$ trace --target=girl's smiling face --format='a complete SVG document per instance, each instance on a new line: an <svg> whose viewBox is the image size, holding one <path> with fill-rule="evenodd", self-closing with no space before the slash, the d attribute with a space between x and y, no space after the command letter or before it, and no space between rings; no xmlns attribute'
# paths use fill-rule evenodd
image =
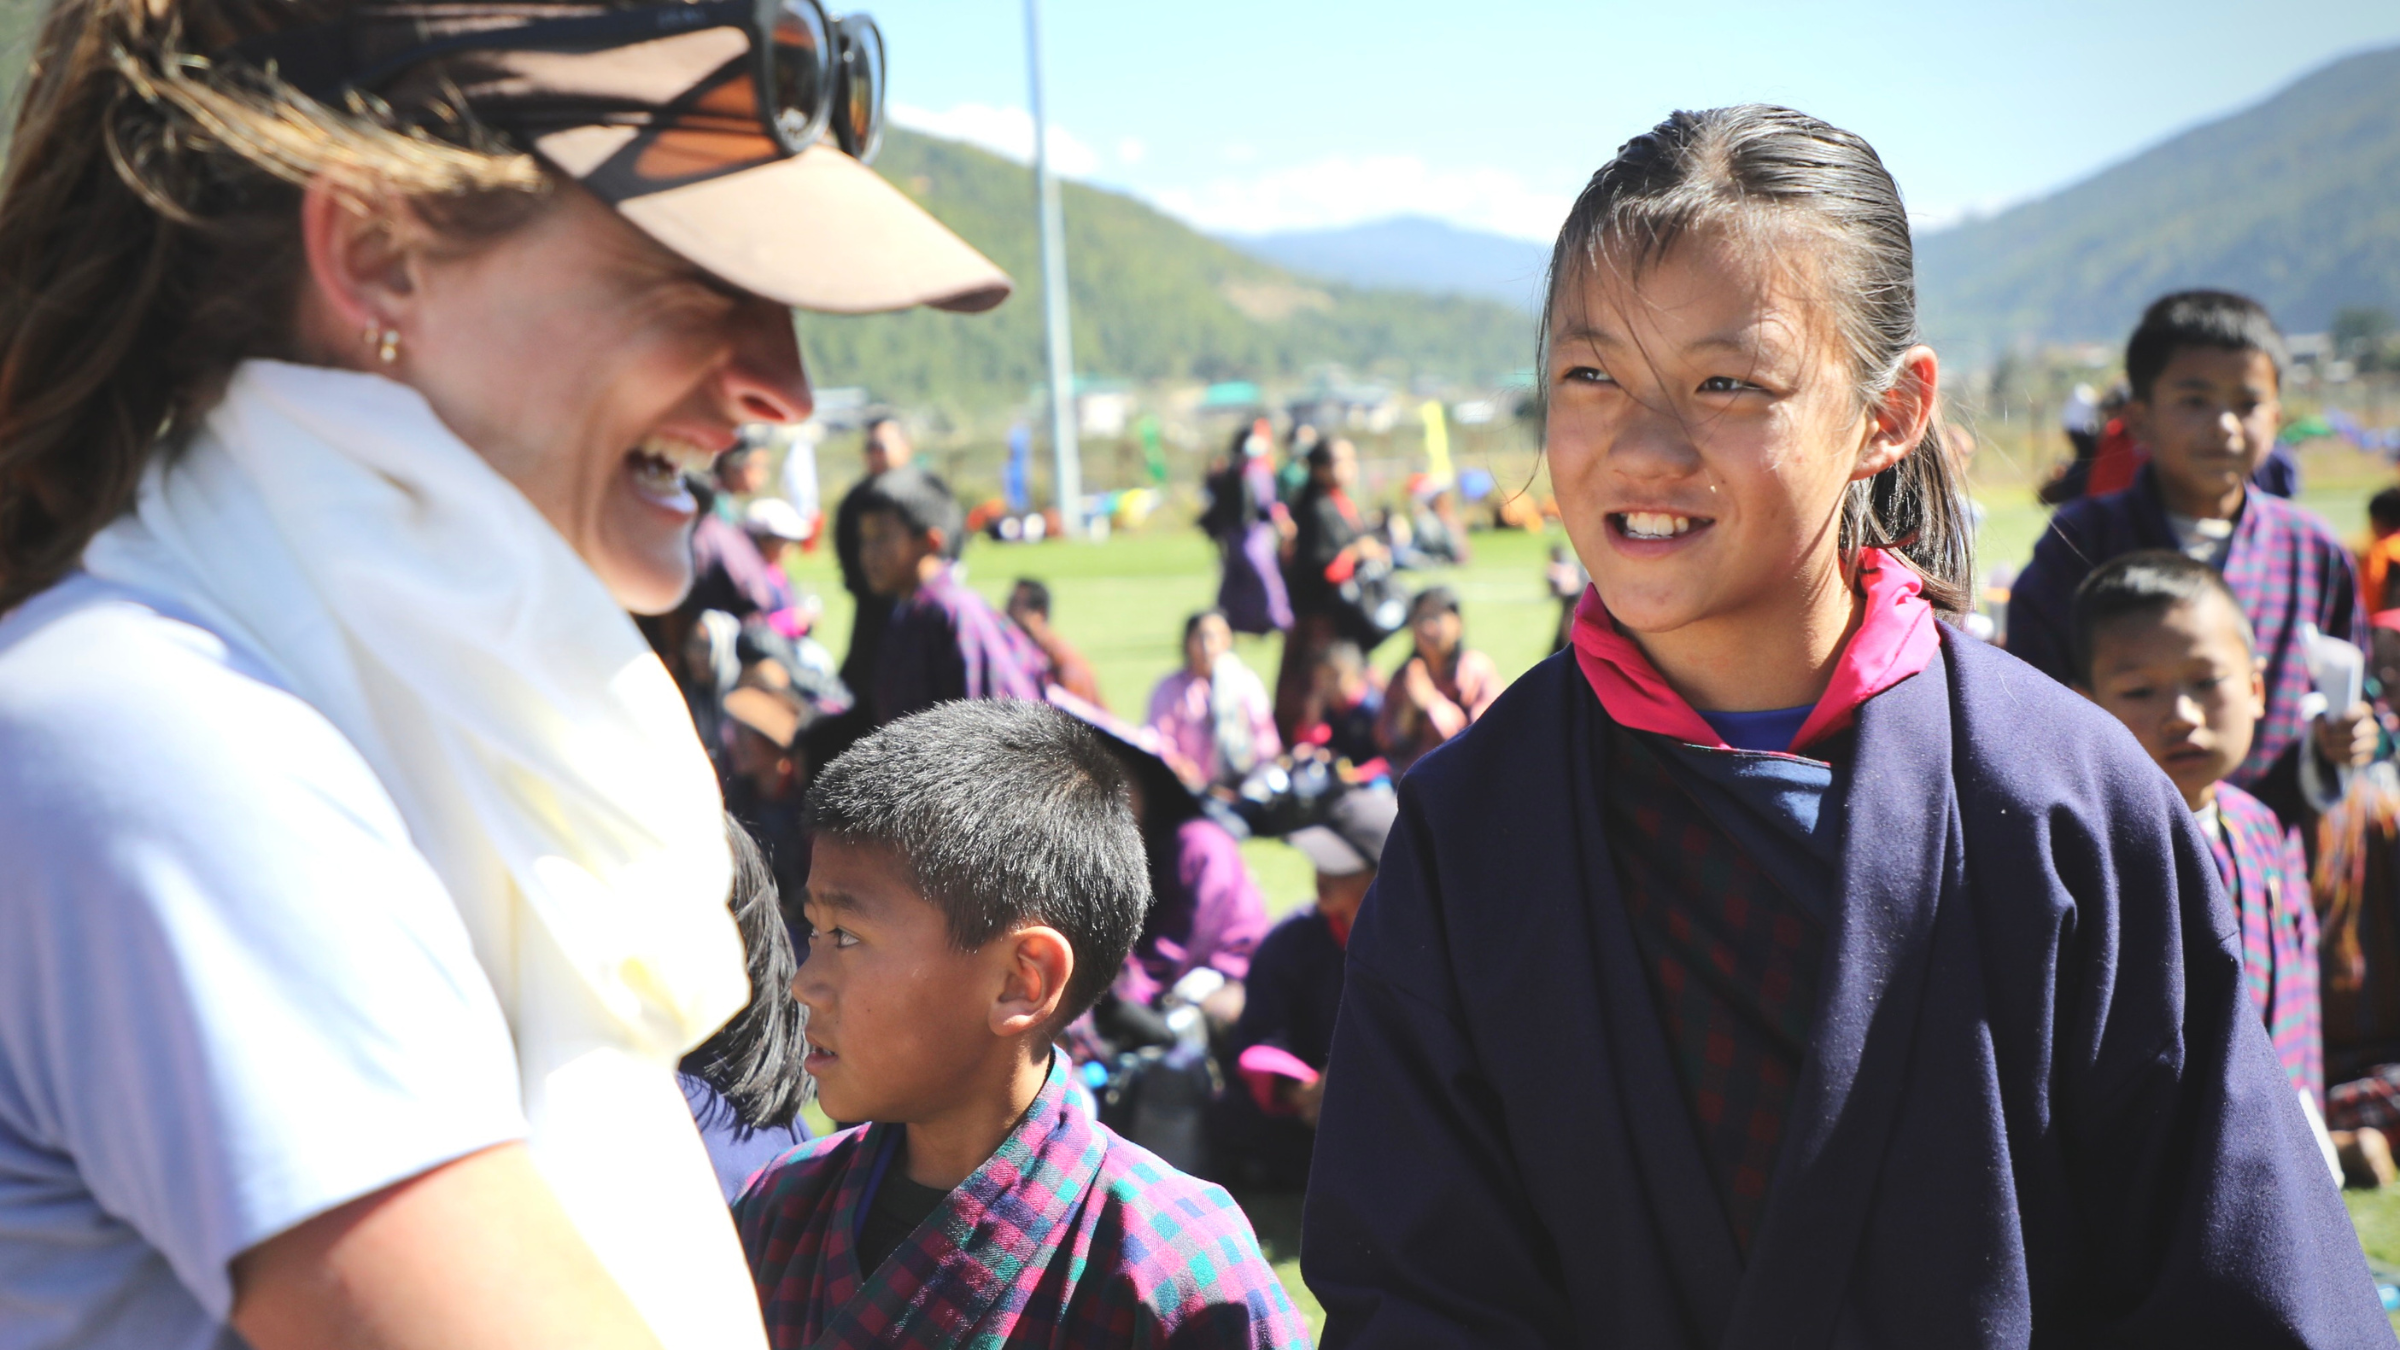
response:
<svg viewBox="0 0 2400 1350"><path fill-rule="evenodd" d="M1604 258L1558 291L1548 340L1546 454L1566 529L1609 611L1621 627L1645 638L1703 624L1774 622L1847 594L1837 557L1840 506L1847 484L1897 462L1909 444L1859 399L1857 374L1824 310L1795 277L1713 231L1688 236L1632 279Z"/></svg>

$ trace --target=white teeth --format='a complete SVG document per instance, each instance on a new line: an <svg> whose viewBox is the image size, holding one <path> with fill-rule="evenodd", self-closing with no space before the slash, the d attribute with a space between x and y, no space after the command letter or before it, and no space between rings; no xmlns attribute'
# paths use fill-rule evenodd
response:
<svg viewBox="0 0 2400 1350"><path fill-rule="evenodd" d="M1691 518L1659 512L1627 512L1622 517L1624 531L1629 537L1651 539L1668 538L1688 532L1693 523Z"/></svg>
<svg viewBox="0 0 2400 1350"><path fill-rule="evenodd" d="M661 460L676 472L702 473L710 468L715 456L703 447L679 437L654 434L644 438L637 451L640 455Z"/></svg>
<svg viewBox="0 0 2400 1350"><path fill-rule="evenodd" d="M646 489L658 492L674 491L681 477L680 472L671 462L646 453L636 452L630 459L637 482Z"/></svg>

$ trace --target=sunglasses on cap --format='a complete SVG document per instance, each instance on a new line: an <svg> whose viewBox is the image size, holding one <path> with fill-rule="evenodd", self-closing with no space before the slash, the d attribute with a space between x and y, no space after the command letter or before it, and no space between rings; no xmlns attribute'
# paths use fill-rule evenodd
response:
<svg viewBox="0 0 2400 1350"><path fill-rule="evenodd" d="M829 135L843 152L862 162L872 161L883 137L886 57L881 31L867 14L831 17L817 0L676 0L670 3L601 10L504 26L494 22L524 18L526 5L448 4L361 7L329 22L245 39L214 58L269 71L302 94L331 105L352 89L370 94L410 69L434 60L475 52L552 52L590 54L714 28L740 28L748 38L757 120L785 155L799 155ZM465 28L407 46L365 54L359 34L374 24L411 21L421 29Z"/></svg>

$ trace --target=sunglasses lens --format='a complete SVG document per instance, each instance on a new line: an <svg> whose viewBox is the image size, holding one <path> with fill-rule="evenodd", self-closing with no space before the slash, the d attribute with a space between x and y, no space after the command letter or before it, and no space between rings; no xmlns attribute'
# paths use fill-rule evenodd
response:
<svg viewBox="0 0 2400 1350"><path fill-rule="evenodd" d="M781 0L775 5L772 38L772 99L778 134L787 148L797 153L822 134L832 99L834 46L823 11L809 0Z"/></svg>
<svg viewBox="0 0 2400 1350"><path fill-rule="evenodd" d="M879 148L882 135L885 82L885 50L878 26L865 14L846 16L839 21L842 84L834 110L834 130L841 149L863 162L871 162Z"/></svg>

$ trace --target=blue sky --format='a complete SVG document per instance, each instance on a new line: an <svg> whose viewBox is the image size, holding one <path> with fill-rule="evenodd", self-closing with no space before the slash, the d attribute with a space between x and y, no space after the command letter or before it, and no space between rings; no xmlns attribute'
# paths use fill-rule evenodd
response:
<svg viewBox="0 0 2400 1350"><path fill-rule="evenodd" d="M1932 225L2046 193L2187 127L2245 106L2337 55L2400 42L2400 5L2388 0L2325 0L2299 7L2201 0L2079 5L2040 0L1731 3L1486 0L1463 4L1337 0L1044 0L1053 147L1071 175L1132 191L1214 232L1330 226L1411 211L1527 237L1548 237L1580 183L1624 140L1672 109L1753 100L1785 102L1868 136L1889 163L1921 224ZM892 49L892 101L906 123L1023 154L1031 146L1021 0L872 0Z"/></svg>

